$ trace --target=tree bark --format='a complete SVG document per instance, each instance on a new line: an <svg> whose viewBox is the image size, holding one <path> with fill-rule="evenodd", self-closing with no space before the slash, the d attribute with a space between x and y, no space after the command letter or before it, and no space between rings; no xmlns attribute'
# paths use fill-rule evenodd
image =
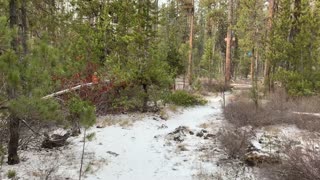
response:
<svg viewBox="0 0 320 180"><path fill-rule="evenodd" d="M274 1L276 0L269 0L269 4L268 11L269 15L268 20L267 31L268 37L267 35L268 40L266 48L267 53L270 53L271 49L270 48L270 39L272 27L272 24L274 12ZM264 81L265 91L266 89L269 93L271 90L271 82L270 77L271 65L270 58L271 57L267 58L265 62L264 77Z"/></svg>
<svg viewBox="0 0 320 180"><path fill-rule="evenodd" d="M27 22L27 5L26 0L22 0L21 9L21 35L22 43L23 53L24 57L28 52L27 41L28 36L27 38L27 29L28 31Z"/></svg>
<svg viewBox="0 0 320 180"><path fill-rule="evenodd" d="M187 73L188 83L190 87L192 83L192 66L193 62L192 58L193 54L193 38L194 22L194 0L192 0L192 2L191 9L189 13L190 13L190 27L189 44L189 52L188 65L188 69Z"/></svg>
<svg viewBox="0 0 320 180"><path fill-rule="evenodd" d="M12 29L12 30L16 27L18 23L17 10L17 4L16 0L10 0L9 5L9 13L10 29ZM14 36L13 40L11 42L11 46L14 51L17 51L17 45L18 41L16 36Z"/></svg>
<svg viewBox="0 0 320 180"><path fill-rule="evenodd" d="M144 91L143 106L143 112L147 112L148 108L148 104L147 104L149 100L148 95L148 88L147 84L142 84L143 91Z"/></svg>
<svg viewBox="0 0 320 180"><path fill-rule="evenodd" d="M225 72L225 81L228 82L230 81L231 77L231 52L232 30L232 12L233 0L229 0L228 9L228 27L226 41L226 55Z"/></svg>
<svg viewBox="0 0 320 180"><path fill-rule="evenodd" d="M19 135L19 126L20 122L18 118L11 114L9 118L9 130L10 134L8 146L8 163L9 165L18 164L19 162L19 157L17 151L18 151ZM9 5L9 15L10 27L12 30L16 27L18 23L17 10L17 1L15 0L10 0ZM8 97L9 95L9 100L15 99L16 97L16 89L13 87L8 87L7 91ZM11 42L11 46L13 50L17 53L17 47L18 43L16 34Z"/></svg>
<svg viewBox="0 0 320 180"><path fill-rule="evenodd" d="M255 75L255 57L254 48L252 48L251 64L250 76L251 76L252 83L254 83Z"/></svg>
<svg viewBox="0 0 320 180"><path fill-rule="evenodd" d="M9 126L10 138L8 146L8 164L11 165L17 164L20 162L19 157L17 152L18 152L19 133L19 126L20 122L18 118L13 115L10 115L9 120Z"/></svg>

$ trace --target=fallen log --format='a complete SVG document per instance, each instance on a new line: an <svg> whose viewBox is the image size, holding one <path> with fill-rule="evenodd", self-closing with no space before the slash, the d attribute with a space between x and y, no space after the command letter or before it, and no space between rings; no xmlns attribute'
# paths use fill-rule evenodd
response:
<svg viewBox="0 0 320 180"><path fill-rule="evenodd" d="M316 113L304 112L299 112L295 111L292 113L302 115L307 115L311 116L320 117L320 113Z"/></svg>
<svg viewBox="0 0 320 180"><path fill-rule="evenodd" d="M80 89L82 87L90 86L98 84L95 82L91 82L89 83L82 84L72 87L71 87L67 89L61 90L57 92L47 95L43 97L42 98L42 99L46 99L54 97L60 95L73 91ZM110 80L105 80L104 83L108 83L109 81Z"/></svg>
<svg viewBox="0 0 320 180"><path fill-rule="evenodd" d="M41 98L43 99L47 99L60 95L73 91L74 91L81 88L81 87L90 86L94 84L95 83L90 82L92 83L88 83L79 85L66 89L50 94L43 97Z"/></svg>
<svg viewBox="0 0 320 180"><path fill-rule="evenodd" d="M45 138L46 137L42 143L41 147L44 148L46 148L51 149L55 147L61 147L65 145L66 145L67 141L66 140L70 137L70 133L68 131L67 133L63 135L55 134L51 135L51 136L50 138L48 134L45 134Z"/></svg>

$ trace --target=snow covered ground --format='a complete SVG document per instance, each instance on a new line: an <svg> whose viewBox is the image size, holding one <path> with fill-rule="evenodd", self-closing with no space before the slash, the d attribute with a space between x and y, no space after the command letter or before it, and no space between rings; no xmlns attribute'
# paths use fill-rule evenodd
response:
<svg viewBox="0 0 320 180"><path fill-rule="evenodd" d="M174 115L165 121L158 118L147 116L143 120L135 122L132 127L124 128L117 126L112 126L96 131L96 140L88 143L87 147L87 151L95 152L96 158L107 159L108 165L102 167L93 174L88 174L86 179L90 180L101 179L106 179L113 180L119 179L126 180L135 179L146 180L155 179L162 180L173 179L182 180L192 179L193 175L197 173L198 157L192 149L199 147L198 143L205 143L196 136L191 136L185 140L183 145L187 150L180 152L176 151L176 146L166 140L166 135L180 126L186 126L195 131L200 130L199 125L207 122L216 120L221 118L220 97L212 97L207 105L185 109L181 112ZM119 154L118 157L106 152L110 151Z"/></svg>
<svg viewBox="0 0 320 180"><path fill-rule="evenodd" d="M171 114L168 120L163 120L157 115L151 114L141 115L121 115L116 118L125 119L130 122L133 118L136 121L132 124L122 125L117 124L100 128L93 127L87 131L87 135L94 132L94 138L86 143L84 164L83 169L85 172L84 179L91 180L105 179L112 180L130 180L134 179L143 180L166 180L170 179L183 180L193 179L199 172L199 170L204 169L214 172L217 168L210 163L205 162L201 156L204 146L210 142L214 141L214 138L206 139L195 134L208 127L207 124L211 124L207 131L214 134L226 123L222 117L221 96L208 96L209 103L203 106L199 106L183 109ZM70 144L64 148L52 151L41 150L37 149L29 151L20 151L22 161L20 164L13 166L4 165L1 170L0 179L6 179L6 173L10 170L15 170L19 179L46 179L46 175L50 179L78 179L79 175L80 160L82 148L82 137L70 138ZM180 126L187 126L194 134L185 136L182 142L178 142L168 138L168 134ZM215 147L209 147L216 152L222 151ZM100 117L99 120L102 121L111 117Z"/></svg>

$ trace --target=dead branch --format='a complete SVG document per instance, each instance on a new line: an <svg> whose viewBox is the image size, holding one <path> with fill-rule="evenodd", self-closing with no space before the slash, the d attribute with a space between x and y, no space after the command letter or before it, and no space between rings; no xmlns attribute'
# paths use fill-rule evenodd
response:
<svg viewBox="0 0 320 180"><path fill-rule="evenodd" d="M54 97L60 95L73 91L74 91L81 88L81 87L90 86L91 86L95 83L90 82L92 83L88 83L79 85L66 89L50 94L43 97L42 98L42 99L46 99Z"/></svg>
<svg viewBox="0 0 320 180"><path fill-rule="evenodd" d="M46 99L54 97L60 95L73 91L80 89L82 87L91 86L97 84L97 83L90 82L90 83L81 84L73 87L70 87L70 88L59 91L45 96L43 97L42 98L42 99ZM106 83L110 81L108 80L107 80L103 82L105 82Z"/></svg>
<svg viewBox="0 0 320 180"><path fill-rule="evenodd" d="M292 112L295 114L304 115L308 115L313 116L320 117L320 113L316 113L302 112Z"/></svg>
<svg viewBox="0 0 320 180"><path fill-rule="evenodd" d="M19 120L25 125L35 134L39 136L41 136L41 134L40 134L33 129L32 128L25 120L21 119Z"/></svg>

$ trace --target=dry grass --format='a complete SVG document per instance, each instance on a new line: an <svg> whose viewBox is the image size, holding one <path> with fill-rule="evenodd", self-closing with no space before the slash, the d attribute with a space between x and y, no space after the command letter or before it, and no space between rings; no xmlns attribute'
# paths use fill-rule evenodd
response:
<svg viewBox="0 0 320 180"><path fill-rule="evenodd" d="M320 153L318 148L313 141L308 145L308 149L305 148L288 146L285 152L284 159L280 165L276 166L266 166L263 170L263 175L268 178L274 180L320 180Z"/></svg>
<svg viewBox="0 0 320 180"><path fill-rule="evenodd" d="M260 104L257 108L254 103L250 101L249 97L243 94L241 98L237 97L234 99L237 99L227 105L224 110L224 114L227 120L236 126L240 127L249 125L255 127L260 127L272 125L283 124L295 124L298 128L313 131L320 131L320 117L315 116L306 114L297 114L293 112L320 112L320 97L308 97L296 99L291 99L282 91L277 91L276 93L272 94L268 100L264 104ZM306 103L310 101L310 104Z"/></svg>
<svg viewBox="0 0 320 180"><path fill-rule="evenodd" d="M277 125L283 125L288 124L297 126L299 129L309 131L312 135L312 132L320 132L320 117L311 114L298 114L293 112L320 113L320 96L308 97L290 98L284 91L278 89L265 100L260 102L258 107L251 101L248 93L235 96L233 101L228 104L224 110L225 118L238 129L242 127L251 126L254 128L264 129L268 131L279 131L276 129L269 129ZM320 180L320 152L319 147L314 145L316 143L311 143L308 145L295 146L291 144L284 148L280 164L264 164L262 176L274 180ZM221 141L228 153L232 157L237 157L241 156L243 151L241 147L244 141L244 135L235 131L229 131L223 135ZM306 137L304 141L310 141L311 137ZM320 139L318 137L314 139Z"/></svg>
<svg viewBox="0 0 320 180"><path fill-rule="evenodd" d="M106 116L101 118L97 120L97 125L101 127L105 127L109 126L118 125L122 127L131 127L134 123L140 119L144 118L143 117L142 115L136 115L125 117L127 116L119 116L109 115L111 116Z"/></svg>
<svg viewBox="0 0 320 180"><path fill-rule="evenodd" d="M241 129L236 129L232 130L228 129L224 129L219 132L219 139L224 149L230 158L235 159L239 159L243 158L243 157L247 151L247 149L249 145L249 139L252 135L252 131L248 131Z"/></svg>
<svg viewBox="0 0 320 180"><path fill-rule="evenodd" d="M230 90L233 87L229 84L227 84L223 81L225 80L203 80L202 84L203 90L207 91L208 92L221 92Z"/></svg>
<svg viewBox="0 0 320 180"><path fill-rule="evenodd" d="M198 126L203 129L209 129L207 128L211 127L209 123L203 123Z"/></svg>

